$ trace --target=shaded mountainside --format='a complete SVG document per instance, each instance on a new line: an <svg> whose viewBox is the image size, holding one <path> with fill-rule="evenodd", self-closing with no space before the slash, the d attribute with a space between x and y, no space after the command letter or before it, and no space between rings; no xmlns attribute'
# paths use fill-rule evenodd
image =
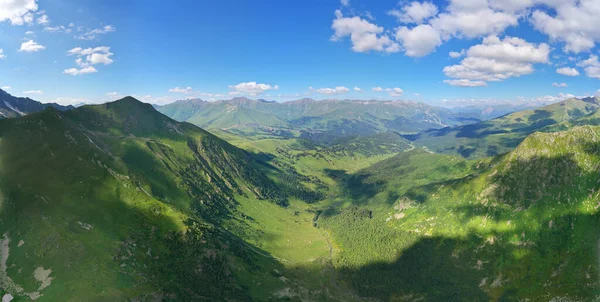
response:
<svg viewBox="0 0 600 302"><path fill-rule="evenodd" d="M4 236L1 241L0 288L21 299L39 297L39 301L80 300L201 300L228 298L236 300L250 300L247 287L257 280L279 280L268 272L281 267L273 258L261 256L260 248L254 248L220 226L225 221L239 221L234 225L243 225L243 214L238 211L238 198L280 206L287 204L287 198L264 172L265 166L252 155L191 124L176 122L157 112L151 106L129 97L115 102L61 112L52 108L20 118L0 120L0 233Z"/></svg>
<svg viewBox="0 0 600 302"><path fill-rule="evenodd" d="M404 136L418 146L424 146L435 152L457 154L466 157L477 157L492 156L510 151L516 147L528 135L537 131L550 132L567 129L569 125L595 124L595 120L586 117L597 112L600 105L600 99L596 98L577 99L573 98L537 109L516 112L488 121L462 126L428 130L415 135Z"/></svg>
<svg viewBox="0 0 600 302"><path fill-rule="evenodd" d="M180 121L187 121L204 128L234 129L243 133L268 132L274 129L283 130L301 130L309 132L330 132L335 133L339 136L372 134L388 130L392 130L404 133L412 133L427 129L470 123L479 121L470 114L466 116L445 109L431 106L421 103L406 101L369 101L347 100L329 100L317 101L310 99L304 99L282 103L259 100L252 100L245 98L235 98L230 100L207 102L198 99L179 101L168 105L156 107L161 113Z"/></svg>
<svg viewBox="0 0 600 302"><path fill-rule="evenodd" d="M459 301L596 301L600 295L598 241L600 235L598 206L600 175L600 127L582 126L564 132L532 134L513 151L500 157L471 161L456 156L433 154L418 149L398 155L340 180L353 204L343 210L331 208L319 216L318 226L331 230L340 254L333 262L340 274L340 278L352 286L359 295L387 300Z"/></svg>
<svg viewBox="0 0 600 302"><path fill-rule="evenodd" d="M0 118L11 118L23 116L28 114L42 111L47 108L50 107L63 111L75 108L70 106L63 106L53 103L43 104L29 98L23 98L15 97L0 89Z"/></svg>

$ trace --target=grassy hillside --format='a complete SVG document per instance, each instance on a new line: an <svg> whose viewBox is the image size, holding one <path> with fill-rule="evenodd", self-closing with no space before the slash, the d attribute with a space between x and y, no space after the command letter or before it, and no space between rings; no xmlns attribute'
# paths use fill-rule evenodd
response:
<svg viewBox="0 0 600 302"><path fill-rule="evenodd" d="M338 256L333 260L341 281L352 287L362 296L377 297L382 300L470 301L564 300L569 301L593 301L600 296L597 239L599 235L598 191L600 160L600 127L585 126L558 133L537 133L527 138L513 151L502 157L469 162L459 157L433 154L417 150L394 157L354 174L339 176L348 193L339 201L352 200L345 208L330 207L319 216L318 225L332 232Z"/></svg>
<svg viewBox="0 0 600 302"><path fill-rule="evenodd" d="M256 161L253 156L192 125L178 123L156 112L151 106L129 98L108 104L82 107L65 113L51 109L21 118L0 121L0 232L3 236L1 241L0 288L21 300L36 299L41 301L82 300L208 300L226 297L236 300L248 300L251 296L267 298L286 286L273 271L284 273L285 267L267 252L244 241L224 227L234 230L256 230L262 221L240 211L241 205L278 211L293 218L294 211L283 208L289 201L264 172L263 164ZM248 288L262 282L269 290L255 292Z"/></svg>
<svg viewBox="0 0 600 302"><path fill-rule="evenodd" d="M469 125L427 131L411 136L406 136L417 145L426 147L434 152L456 154L469 158L492 156L510 151L516 147L528 135L537 131L552 132L559 130L565 130L571 124L586 124L583 120L579 123L578 120L596 112L600 106L600 100L596 98L588 98L586 99L571 99L533 110L520 111L491 120Z"/></svg>

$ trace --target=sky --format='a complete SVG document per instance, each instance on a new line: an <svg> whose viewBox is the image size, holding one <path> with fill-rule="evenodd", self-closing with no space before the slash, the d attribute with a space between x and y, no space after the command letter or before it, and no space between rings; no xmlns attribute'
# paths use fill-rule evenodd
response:
<svg viewBox="0 0 600 302"><path fill-rule="evenodd" d="M165 104L179 99L198 98L210 101L241 96L280 101L309 97L315 99L353 99L412 100L448 106L502 102L521 103L551 102L574 96L595 95L600 88L600 64L597 45L600 40L600 0L465 0L419 1L315 0L296 1L256 0L182 1L96 0L0 0L0 88L16 96L27 96L38 101L70 104L107 102L130 94L148 103Z"/></svg>

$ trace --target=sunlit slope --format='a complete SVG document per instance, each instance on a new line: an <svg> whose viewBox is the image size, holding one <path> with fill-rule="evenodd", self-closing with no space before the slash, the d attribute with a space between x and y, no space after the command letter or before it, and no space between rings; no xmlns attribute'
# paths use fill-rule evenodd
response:
<svg viewBox="0 0 600 302"><path fill-rule="evenodd" d="M341 281L354 288L362 296L379 298L383 300L468 301L558 300L579 301L595 301L600 294L600 273L598 247L600 218L598 214L600 154L600 127L583 126L556 133L536 133L525 139L515 150L500 158L470 161L456 157L412 151L387 160L353 175L348 175L341 183L347 186L346 200L353 201L343 209L330 208L320 215L318 225L331 231L339 256L333 260Z"/></svg>
<svg viewBox="0 0 600 302"><path fill-rule="evenodd" d="M206 132L192 125L175 122L155 111L151 106L128 97L117 102L96 106L87 106L68 112L49 109L23 118L0 121L0 232L2 236L0 274L0 288L22 300L36 298L40 301L93 300L208 300L226 297L238 300L250 299L247 286L256 280L278 280L268 272L280 266L273 258L260 256L244 242L219 226L224 221L239 217L237 196L278 206L288 202L275 189L274 183L265 176L251 156Z"/></svg>
<svg viewBox="0 0 600 302"><path fill-rule="evenodd" d="M528 135L537 131L552 132L566 129L565 125L576 123L579 119L596 112L600 105L600 101L596 98L577 99L573 98L537 109L517 112L491 120L469 125L426 131L416 135L408 137L417 145L426 147L434 152L456 154L466 157L473 158L501 154L512 150Z"/></svg>

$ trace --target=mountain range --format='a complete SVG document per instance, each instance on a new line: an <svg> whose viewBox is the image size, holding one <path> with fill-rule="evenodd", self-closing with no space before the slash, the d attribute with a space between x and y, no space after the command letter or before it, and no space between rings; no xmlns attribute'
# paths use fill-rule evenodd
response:
<svg viewBox="0 0 600 302"><path fill-rule="evenodd" d="M14 97L5 91L0 89L0 118L7 118L18 117L33 113L42 111L46 108L51 107L63 111L75 108L70 106L64 106L54 103L48 103L44 104L29 98Z"/></svg>
<svg viewBox="0 0 600 302"><path fill-rule="evenodd" d="M0 295L10 294L18 301L377 301L594 301L600 295L598 262L600 157L600 98L573 99L472 124L457 121L447 111L412 102L300 101L278 105L260 100L236 99L213 104L193 100L158 108L128 97L110 103L72 108L48 106L34 112L0 120ZM176 121L157 110L191 121L200 116L210 116L223 126L242 117L272 126L247 124L214 128L209 132L187 121ZM406 119L402 127L390 126L389 121ZM266 130L271 128L291 131L291 136ZM388 120L386 111L398 115Z"/></svg>
<svg viewBox="0 0 600 302"><path fill-rule="evenodd" d="M402 133L412 133L428 129L470 123L479 121L477 114L471 113L465 115L442 108L411 101L373 101L351 100L327 100L317 101L310 99L303 99L286 102L271 102L263 100L253 100L241 97L228 100L209 102L196 99L178 101L164 106L158 106L157 110L178 121L186 121L207 129L218 128L241 134L251 134L256 132L267 133L273 133L291 136L291 131L300 131L305 134L324 133L334 133L339 136L373 134L384 131L390 130Z"/></svg>
<svg viewBox="0 0 600 302"><path fill-rule="evenodd" d="M417 134L404 136L418 146L424 146L435 152L459 154L466 157L473 157L492 156L510 151L516 147L528 135L537 131L546 132L554 132L558 130L565 130L571 125L597 124L590 118L596 116L600 105L600 97L589 97L581 99L573 98L535 109L526 110L512 113L487 121L454 127L448 127L441 129L430 129Z"/></svg>

